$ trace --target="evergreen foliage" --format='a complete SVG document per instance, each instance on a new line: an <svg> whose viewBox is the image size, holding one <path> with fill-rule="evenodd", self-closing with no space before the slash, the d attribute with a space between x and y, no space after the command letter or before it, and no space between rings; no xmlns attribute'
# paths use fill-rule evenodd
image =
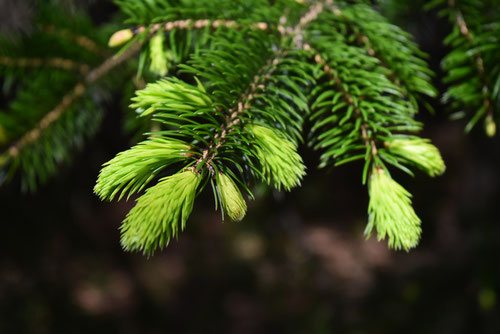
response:
<svg viewBox="0 0 500 334"><path fill-rule="evenodd" d="M115 82L116 78L110 77L97 85L95 68L103 61L109 52L105 46L105 39L108 34L107 27L97 29L83 14L75 13L64 19L66 14L58 7L40 1L37 23L32 32L15 41L6 38L0 39L0 74L4 77L4 91L15 91L15 96L6 110L0 113L0 147L3 151L0 155L0 182L11 179L17 170L21 176L22 188L28 191L35 191L38 185L56 173L60 164L70 159L74 150L81 147L86 139L93 135L99 127L102 116L102 106L109 86Z"/></svg>
<svg viewBox="0 0 500 334"><path fill-rule="evenodd" d="M375 233L378 239L387 239L390 248L408 250L418 245L421 234L420 220L411 205L411 195L391 177L391 170L399 169L411 175L418 168L433 177L442 174L446 168L438 149L427 139L418 137L423 125L415 119L421 105L437 95L425 56L407 32L392 24L367 1L297 0L115 0L116 4L127 17L125 29L98 27L64 23L60 16L43 16L51 28L41 28L17 43L0 40L0 69L6 83L16 82L17 92L7 111L0 114L0 168L9 180L19 170L26 190L33 190L55 172L60 162L68 159L71 152L95 131L102 116L101 107L104 96L112 90L135 91L131 105L137 129L143 129L147 138L106 163L100 172L94 191L103 200L128 199L133 195L140 196L121 227L123 248L149 255L164 247L185 228L196 198L209 184L223 216L235 221L242 220L247 211L246 197L252 197L252 187L261 181L275 189L289 191L301 184L306 168L297 148L303 143L321 153L319 167L326 167L361 162L360 174L370 197L366 235ZM461 0L442 12L459 21L447 41L453 50L443 63L449 74L446 80L452 84L444 98L453 107L470 109L476 112L469 127L485 116L489 135L494 133L495 111L499 107L498 28L494 14L482 16L474 0ZM121 47L114 56L106 46L106 40L110 47ZM431 6L443 5L445 1L432 1ZM469 18L466 34L462 21Z"/></svg>
<svg viewBox="0 0 500 334"><path fill-rule="evenodd" d="M443 82L451 86L442 99L456 111L455 118L469 117L466 130L470 131L477 123L483 120L485 130L488 136L495 136L500 110L500 13L498 9L500 2L496 0L477 1L473 0L435 0L428 3L428 8L439 8L441 16L447 17L452 25L451 32L444 42L451 50L442 62L442 67L448 73Z"/></svg>

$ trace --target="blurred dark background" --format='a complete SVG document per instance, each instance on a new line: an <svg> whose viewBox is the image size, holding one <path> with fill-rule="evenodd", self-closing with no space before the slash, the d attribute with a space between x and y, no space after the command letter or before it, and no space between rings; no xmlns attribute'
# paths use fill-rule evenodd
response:
<svg viewBox="0 0 500 334"><path fill-rule="evenodd" d="M431 179L419 173L414 179L401 174L396 177L414 194L414 205L423 222L423 238L420 247L408 253L389 251L384 242L363 239L368 195L360 180L361 166L353 165L332 170L316 171L317 155L302 148L310 170L301 188L286 194L257 190L257 199L251 203L248 215L242 223L221 223L220 214L214 211L211 195L207 193L198 200L186 231L164 251L151 258L125 252L120 248L118 227L133 202L103 203L91 192L101 165L129 145L129 139L122 131L122 114L115 105L110 106L100 133L75 158L71 166L63 168L58 176L34 195L21 194L15 184L0 188L0 333L346 333L350 334L429 333L500 333L498 302L500 279L500 140L486 138L480 128L469 135L463 134L464 122L450 122L445 109L435 101L436 115L424 112L419 116L426 125L425 133L441 150L449 168L443 177ZM441 43L448 30L447 23L436 18L435 13L414 11L402 22L429 54L439 88L439 61L446 51ZM28 31L33 8L24 1L0 0L0 32ZM116 10L108 1L82 1L78 6L87 6L97 22Z"/></svg>

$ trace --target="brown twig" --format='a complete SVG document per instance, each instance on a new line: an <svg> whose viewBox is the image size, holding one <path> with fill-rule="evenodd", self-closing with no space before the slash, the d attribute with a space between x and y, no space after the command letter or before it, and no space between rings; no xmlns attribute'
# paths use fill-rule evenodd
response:
<svg viewBox="0 0 500 334"><path fill-rule="evenodd" d="M221 27L232 28L236 28L241 27L239 23L233 20L214 20L202 19L196 20L186 19L154 24L148 27L142 26L137 27L133 29L134 33L141 33L146 31L150 31L152 33L162 30L168 32L177 29L201 29L209 27L215 29ZM265 22L258 22L251 25L252 28L259 30L269 30L269 24Z"/></svg>

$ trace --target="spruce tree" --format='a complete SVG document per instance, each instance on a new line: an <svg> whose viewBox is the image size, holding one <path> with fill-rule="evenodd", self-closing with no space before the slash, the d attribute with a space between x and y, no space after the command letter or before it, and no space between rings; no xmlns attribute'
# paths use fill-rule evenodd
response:
<svg viewBox="0 0 500 334"><path fill-rule="evenodd" d="M86 13L64 13L55 1L37 1L37 21L32 31L17 38L0 38L0 69L5 91L13 97L6 109L0 113L0 182L19 180L23 191L34 191L56 173L100 126L106 102L114 91L125 95L131 109L126 109L129 130L143 135L137 144L104 164L93 191L103 200L110 201L138 196L137 202L125 218L120 230L123 248L149 255L164 247L185 228L197 197L203 191L212 190L216 208L222 212L222 219L239 221L244 218L254 185L260 182L278 190L287 191L300 186L307 170L298 151L299 145L320 152L319 168L352 164L352 168L359 168L360 180L367 188L369 197L368 218L365 235L387 240L389 247L408 251L417 245L421 236L421 221L412 206L411 194L392 177L393 171L400 170L411 175L420 170L432 177L442 174L446 168L438 149L420 135L423 125L415 119L419 110L438 95L425 55L410 35L380 13L402 13L401 2L395 1L288 0L114 0L125 20L98 26L93 24ZM441 99L461 116L469 117L468 131L482 119L488 136L495 135L500 102L499 13L488 9L498 3L494 0L433 0L426 6L449 18L451 33L445 41L451 52L443 61L448 90Z"/></svg>

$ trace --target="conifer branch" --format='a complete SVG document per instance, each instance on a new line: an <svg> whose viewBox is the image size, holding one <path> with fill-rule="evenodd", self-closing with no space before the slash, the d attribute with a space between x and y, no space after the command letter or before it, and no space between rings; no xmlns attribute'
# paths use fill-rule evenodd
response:
<svg viewBox="0 0 500 334"><path fill-rule="evenodd" d="M250 108L251 102L254 98L256 93L259 88L264 88L264 82L271 77L273 73L279 64L281 59L285 57L286 53L283 49L279 49L267 62L262 68L259 74L256 75L246 91L240 98L235 107L229 111L224 124L214 138L210 145L203 151L201 156L196 163L196 169L201 165L206 165L210 167L211 162L215 158L218 149L224 144L226 136L232 131L234 127L240 124L240 115ZM284 36L293 35L294 43L300 49L303 45L303 40L304 28L318 17L325 7L322 1L310 6L306 13L301 17L298 24L292 28L288 28L283 25L286 23L286 17L283 15L277 30ZM266 30L269 25L263 24L259 29ZM332 0L327 0L326 3L332 3Z"/></svg>
<svg viewBox="0 0 500 334"><path fill-rule="evenodd" d="M489 81L485 71L485 67L483 58L480 52L478 50L473 57L473 61L480 81L482 85L483 105L486 111L487 119L488 122L494 124L494 104L489 86ZM447 4L451 10L456 14L454 20L460 32L460 33L469 44L471 46L473 46L475 42L474 37L466 21L462 11L458 7L455 0L448 0Z"/></svg>
<svg viewBox="0 0 500 334"><path fill-rule="evenodd" d="M403 88L402 83L393 69L387 64L382 55L375 50L369 37L365 34L359 31L355 31L354 35L358 45L364 47L366 51L369 56L377 58L382 66L386 68L390 72L386 75L393 83L399 87ZM345 20L349 20L343 13L341 9L337 6L331 6L330 9L334 14L336 16Z"/></svg>
<svg viewBox="0 0 500 334"><path fill-rule="evenodd" d="M131 106L145 123L155 122L155 128L147 127L147 139L118 155L103 166L94 190L102 200L123 199L144 191L121 227L123 249L150 254L165 246L184 229L196 198L208 185L212 185L217 209L235 222L244 218L247 207L242 191L250 195L253 181L261 181L279 190L289 190L301 184L306 169L297 147L303 140L303 126L306 119L311 121L310 146L323 151L319 167L364 161L363 182L370 189L369 220L365 234L376 232L379 239L388 238L390 248L409 250L419 242L420 220L411 207L411 195L392 178L387 167L393 166L411 174L413 166L436 177L446 168L437 148L427 140L413 135L423 128L414 118L419 95L433 96L432 74L411 36L391 24L365 1L301 0L196 0L197 8L192 8L193 1L152 0L148 1L116 0L117 5L129 18L130 28L118 31L108 40L111 47L129 43L128 47L93 68L102 50L95 42L83 36L92 30L90 22L72 25L46 14L48 25L18 48L12 44L0 61L8 66L57 68L68 71L33 71L33 77L22 81L20 93L10 105L10 113L1 116L5 143L13 142L0 157L1 173L8 179L19 169L23 174L23 187L31 190L56 172L59 164L97 128L102 116L94 91L97 81L142 50L139 72L149 68L149 73L143 77L145 86L134 95ZM472 57L479 42L456 33L457 44ZM484 52L478 70L488 81L489 53ZM31 45L43 45L47 41L59 46L45 55L43 48L29 53ZM178 65L178 77L166 77L172 64ZM462 56L462 62L474 72L469 58ZM473 91L480 101L477 76ZM32 111L18 117L19 110ZM6 73L15 77L18 70ZM463 47L469 39L472 47ZM497 97L493 88L490 98Z"/></svg>
<svg viewBox="0 0 500 334"><path fill-rule="evenodd" d="M43 117L34 128L29 131L13 144L6 150L10 158L15 158L22 151L24 147L38 140L42 134L44 130L60 118L69 107L84 95L89 85L94 83L104 76L110 71L135 55L140 50L141 42L137 42L132 45L124 52L117 56L114 56L106 60L100 65L89 72L82 81L78 83L62 98L61 102Z"/></svg>
<svg viewBox="0 0 500 334"><path fill-rule="evenodd" d="M329 8L340 24L345 25L347 30L352 34L352 43L365 49L369 56L378 59L380 66L387 70L386 77L404 93L412 104L414 111L418 111L417 99L419 95L425 95L429 97L434 97L438 94L431 81L433 73L429 70L423 54L408 34L399 28L393 25L371 7L361 4L357 4L342 9L337 5L330 5Z"/></svg>
<svg viewBox="0 0 500 334"><path fill-rule="evenodd" d="M86 88L84 84L78 83L69 93L65 95L59 104L42 118L38 124L33 129L29 131L16 142L9 147L7 151L11 158L15 158L25 146L38 140L44 130L54 122L61 117L62 114L79 98L84 95Z"/></svg>
<svg viewBox="0 0 500 334"><path fill-rule="evenodd" d="M269 59L258 74L254 77L246 92L242 94L235 107L228 111L224 124L222 124L221 128L215 135L208 147L204 149L200 157L195 164L195 168L198 169L200 165L205 165L211 168L211 162L217 156L217 151L225 142L227 135L231 133L241 122L240 117L244 112L250 108L252 100L256 97L257 91L264 88L265 81L270 78L279 63L281 58L285 56L285 53L279 52Z"/></svg>
<svg viewBox="0 0 500 334"><path fill-rule="evenodd" d="M305 44L303 49L309 52L312 52L315 63L319 65L326 76L335 84L336 88L342 95L345 103L353 108L355 117L362 120L360 127L360 133L368 152L370 152L371 157L370 161L375 160L378 154L378 149L376 141L372 134L368 123L363 118L362 113L350 92L345 89L345 85L332 67L330 67L321 54L312 48L309 44Z"/></svg>

